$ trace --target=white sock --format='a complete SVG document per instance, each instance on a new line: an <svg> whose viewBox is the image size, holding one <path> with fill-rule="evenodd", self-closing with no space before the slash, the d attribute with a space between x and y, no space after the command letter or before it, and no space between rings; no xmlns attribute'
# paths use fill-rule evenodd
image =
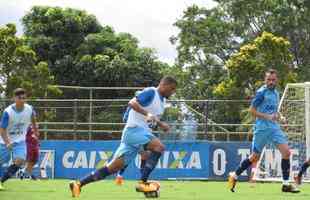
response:
<svg viewBox="0 0 310 200"><path fill-rule="evenodd" d="M230 176L232 176L236 181L238 178L238 177L235 172L230 172Z"/></svg>
<svg viewBox="0 0 310 200"><path fill-rule="evenodd" d="M290 184L289 180L283 180L283 185L290 185Z"/></svg>

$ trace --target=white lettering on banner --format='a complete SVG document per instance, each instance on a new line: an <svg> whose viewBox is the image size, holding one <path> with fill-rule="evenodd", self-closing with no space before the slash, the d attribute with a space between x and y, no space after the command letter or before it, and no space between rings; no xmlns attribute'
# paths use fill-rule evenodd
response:
<svg viewBox="0 0 310 200"><path fill-rule="evenodd" d="M112 154L112 152L108 151L109 152L101 151L91 151L88 159L86 152L87 151L80 151L75 154L75 151L68 151L64 153L62 161L65 168L95 168L97 156L99 155L100 160L99 158L98 164L100 161L102 165L105 165L108 161L110 158ZM76 158L75 156L76 154Z"/></svg>
<svg viewBox="0 0 310 200"><path fill-rule="evenodd" d="M247 158L250 154L250 149L238 149L238 155L241 155L241 159L240 162L241 162ZM247 171L246 170L240 175L243 176L247 176Z"/></svg>
<svg viewBox="0 0 310 200"><path fill-rule="evenodd" d="M200 155L199 152L193 152L188 163L187 164L186 168L188 169L197 168L195 169L200 169L202 168L200 159Z"/></svg>
<svg viewBox="0 0 310 200"><path fill-rule="evenodd" d="M275 149L277 150L270 149L266 149L265 152L264 157L265 155L265 169L267 174L270 174L270 171L275 171L276 173L275 177L276 176L281 176L281 155L279 151L279 150Z"/></svg>
<svg viewBox="0 0 310 200"><path fill-rule="evenodd" d="M74 151L69 151L67 152L63 155L63 160L62 158L63 164L63 166L66 168L72 168L73 164L73 161L70 161L71 158L72 160L75 154Z"/></svg>
<svg viewBox="0 0 310 200"><path fill-rule="evenodd" d="M87 158L86 153L85 151L80 151L77 156L76 160L73 166L73 168L88 168Z"/></svg>
<svg viewBox="0 0 310 200"><path fill-rule="evenodd" d="M214 174L220 176L224 174L226 170L226 154L224 150L222 149L216 149L213 153L213 170Z"/></svg>
<svg viewBox="0 0 310 200"><path fill-rule="evenodd" d="M176 151L170 152L172 151L165 151L163 154L162 158L158 161L158 163L156 167L158 169L202 169L201 162L200 153L197 151L190 153L182 151L178 152ZM140 168L140 163L141 156L137 155L135 160L135 164L137 168ZM190 156L187 162L185 163L183 159L189 154L190 155Z"/></svg>
<svg viewBox="0 0 310 200"><path fill-rule="evenodd" d="M163 155L163 162L161 168L166 169L168 169L169 159L170 152L169 151L165 151Z"/></svg>
<svg viewBox="0 0 310 200"><path fill-rule="evenodd" d="M90 153L89 168L95 168L96 160L96 156L97 152L95 151L91 151Z"/></svg>

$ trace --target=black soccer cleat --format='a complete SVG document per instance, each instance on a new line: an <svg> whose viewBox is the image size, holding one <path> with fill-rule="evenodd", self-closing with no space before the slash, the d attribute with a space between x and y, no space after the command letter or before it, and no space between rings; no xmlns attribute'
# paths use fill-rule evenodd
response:
<svg viewBox="0 0 310 200"><path fill-rule="evenodd" d="M282 192L295 193L299 193L300 191L297 187L291 184L289 185L282 185Z"/></svg>

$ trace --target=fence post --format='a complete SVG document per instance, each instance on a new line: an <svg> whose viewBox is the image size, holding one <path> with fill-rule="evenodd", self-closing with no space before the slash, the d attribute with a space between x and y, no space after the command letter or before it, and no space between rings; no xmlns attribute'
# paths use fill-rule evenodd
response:
<svg viewBox="0 0 310 200"><path fill-rule="evenodd" d="M92 123L93 107L93 100L92 102L93 98L93 91L94 90L90 89L90 93L89 96L90 100L89 109L89 124L90 122L89 127L89 140L93 139L92 138L92 126L91 122Z"/></svg>
<svg viewBox="0 0 310 200"><path fill-rule="evenodd" d="M74 119L73 118L74 122L74 140L78 139L77 138L77 117L78 119L77 114L78 114L77 109L77 105L78 107L77 103L77 99L74 99L74 117L73 115Z"/></svg>
<svg viewBox="0 0 310 200"><path fill-rule="evenodd" d="M209 115L208 117L209 113L209 104L208 106L209 102L208 100L204 103L204 107L205 121L205 137L207 137L208 131L208 121Z"/></svg>

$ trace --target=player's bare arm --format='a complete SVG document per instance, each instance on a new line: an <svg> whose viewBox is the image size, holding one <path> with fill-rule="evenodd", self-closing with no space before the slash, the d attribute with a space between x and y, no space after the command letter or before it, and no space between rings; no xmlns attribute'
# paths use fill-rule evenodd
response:
<svg viewBox="0 0 310 200"><path fill-rule="evenodd" d="M257 111L255 107L251 106L250 109L251 114L255 117L267 120L273 121L277 121L278 117L278 113L272 114L260 113L262 112Z"/></svg>
<svg viewBox="0 0 310 200"><path fill-rule="evenodd" d="M144 109L143 108L138 101L136 97L134 97L134 98L130 100L128 104L132 109L141 114L147 117L151 115L150 113L149 113Z"/></svg>
<svg viewBox="0 0 310 200"><path fill-rule="evenodd" d="M2 128L0 128L0 134L4 142L7 147L7 148L11 148L12 143L11 142L8 136L6 129Z"/></svg>

